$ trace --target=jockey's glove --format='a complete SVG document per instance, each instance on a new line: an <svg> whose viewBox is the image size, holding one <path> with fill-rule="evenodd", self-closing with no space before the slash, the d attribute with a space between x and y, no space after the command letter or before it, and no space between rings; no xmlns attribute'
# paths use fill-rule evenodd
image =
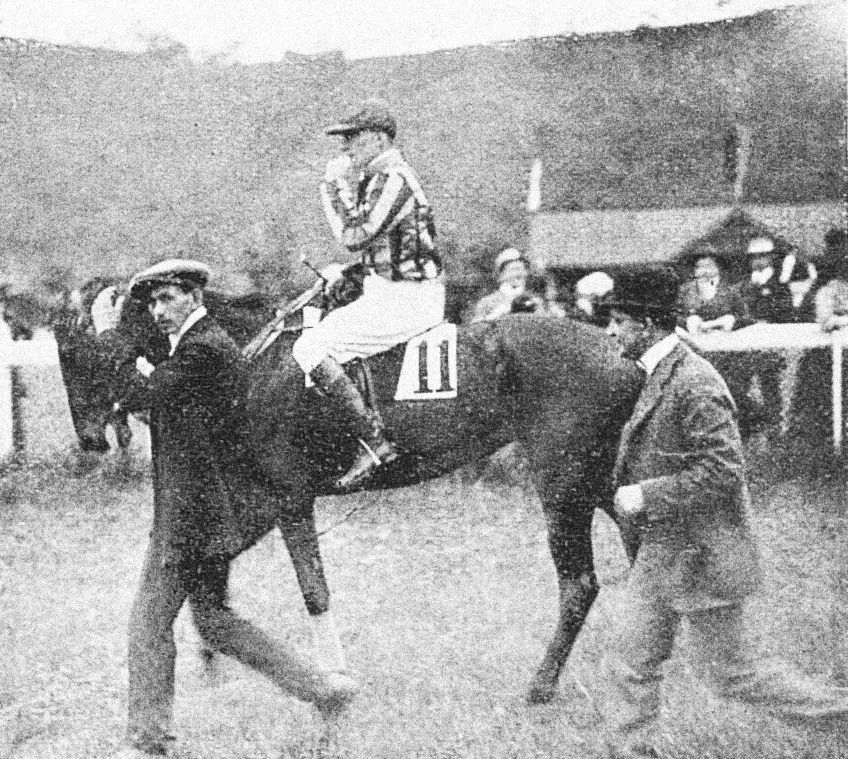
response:
<svg viewBox="0 0 848 759"><path fill-rule="evenodd" d="M336 183L343 182L346 184L350 184L353 172L353 165L350 156L345 153L333 158L328 161L325 168L324 181L328 183Z"/></svg>
<svg viewBox="0 0 848 759"><path fill-rule="evenodd" d="M321 276L325 281L324 291L326 292L336 283L341 280L344 275L346 267L344 265L337 263L331 263L321 268L320 273Z"/></svg>

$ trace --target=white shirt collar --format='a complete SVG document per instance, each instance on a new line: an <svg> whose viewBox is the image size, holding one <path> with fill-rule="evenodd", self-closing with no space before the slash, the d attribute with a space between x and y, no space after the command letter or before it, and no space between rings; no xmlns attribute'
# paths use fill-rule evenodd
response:
<svg viewBox="0 0 848 759"><path fill-rule="evenodd" d="M639 361L646 371L647 376L651 376L662 359L668 356L681 340L676 333L672 333L667 336L647 349Z"/></svg>
<svg viewBox="0 0 848 759"><path fill-rule="evenodd" d="M208 313L206 307L201 305L190 314L180 328L175 334L169 334L168 337L171 347L169 355L173 355L183 335L198 321Z"/></svg>

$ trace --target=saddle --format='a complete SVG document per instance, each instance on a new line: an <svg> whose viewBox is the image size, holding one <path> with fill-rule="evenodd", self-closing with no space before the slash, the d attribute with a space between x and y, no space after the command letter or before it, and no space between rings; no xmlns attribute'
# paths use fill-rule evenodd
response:
<svg viewBox="0 0 848 759"><path fill-rule="evenodd" d="M388 350L365 359L353 359L347 363L346 370L368 404L375 409L380 401L420 401L455 398L457 394L457 325L445 322ZM286 327L288 317L299 316L301 330L309 321L306 314L311 313L319 319L328 312L352 302L361 294L363 269L354 265L328 293L324 293L321 281L282 308L275 319L267 325L243 350L243 354L249 361L258 357L283 333L299 328ZM390 392L383 381L390 375L394 386ZM377 368L378 383L374 381L374 374L369 367ZM321 307L313 306L320 299ZM310 387L311 381L307 376L306 383Z"/></svg>

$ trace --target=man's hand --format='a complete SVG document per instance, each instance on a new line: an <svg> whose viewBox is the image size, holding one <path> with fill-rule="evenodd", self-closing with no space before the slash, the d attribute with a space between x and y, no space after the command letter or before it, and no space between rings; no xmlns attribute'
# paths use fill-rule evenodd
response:
<svg viewBox="0 0 848 759"><path fill-rule="evenodd" d="M346 267L338 263L332 263L323 267L320 271L321 276L325 281L324 290L326 294L344 275L345 269Z"/></svg>
<svg viewBox="0 0 848 759"><path fill-rule="evenodd" d="M116 287L112 286L104 289L93 301L91 311L92 323L97 335L108 329L114 329L119 325L124 296L116 296Z"/></svg>
<svg viewBox="0 0 848 759"><path fill-rule="evenodd" d="M614 497L614 508L619 515L624 518L632 518L640 514L644 509L644 502L642 490L639 484L629 485L618 488Z"/></svg>
<svg viewBox="0 0 848 759"><path fill-rule="evenodd" d="M692 334L699 334L702 330L703 320L699 315L693 314L686 318L686 330Z"/></svg>
<svg viewBox="0 0 848 759"><path fill-rule="evenodd" d="M823 331L828 332L834 331L848 326L848 315L836 314L832 315L822 322L821 327Z"/></svg>
<svg viewBox="0 0 848 759"><path fill-rule="evenodd" d="M339 183L350 184L353 171L352 159L346 154L342 154L328 161L325 168L324 181L328 183Z"/></svg>
<svg viewBox="0 0 848 759"><path fill-rule="evenodd" d="M149 377L153 373L155 366L151 363L143 356L139 356L136 360L136 365L137 371L145 377Z"/></svg>

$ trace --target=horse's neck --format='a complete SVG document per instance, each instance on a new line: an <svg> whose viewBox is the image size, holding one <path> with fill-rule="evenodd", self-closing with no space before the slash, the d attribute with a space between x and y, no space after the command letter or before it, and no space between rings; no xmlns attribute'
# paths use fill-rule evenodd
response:
<svg viewBox="0 0 848 759"><path fill-rule="evenodd" d="M205 304L209 313L232 338L241 346L247 344L274 316L274 311L268 298L258 293L252 293L244 296L230 297L214 291L209 291L205 297Z"/></svg>

